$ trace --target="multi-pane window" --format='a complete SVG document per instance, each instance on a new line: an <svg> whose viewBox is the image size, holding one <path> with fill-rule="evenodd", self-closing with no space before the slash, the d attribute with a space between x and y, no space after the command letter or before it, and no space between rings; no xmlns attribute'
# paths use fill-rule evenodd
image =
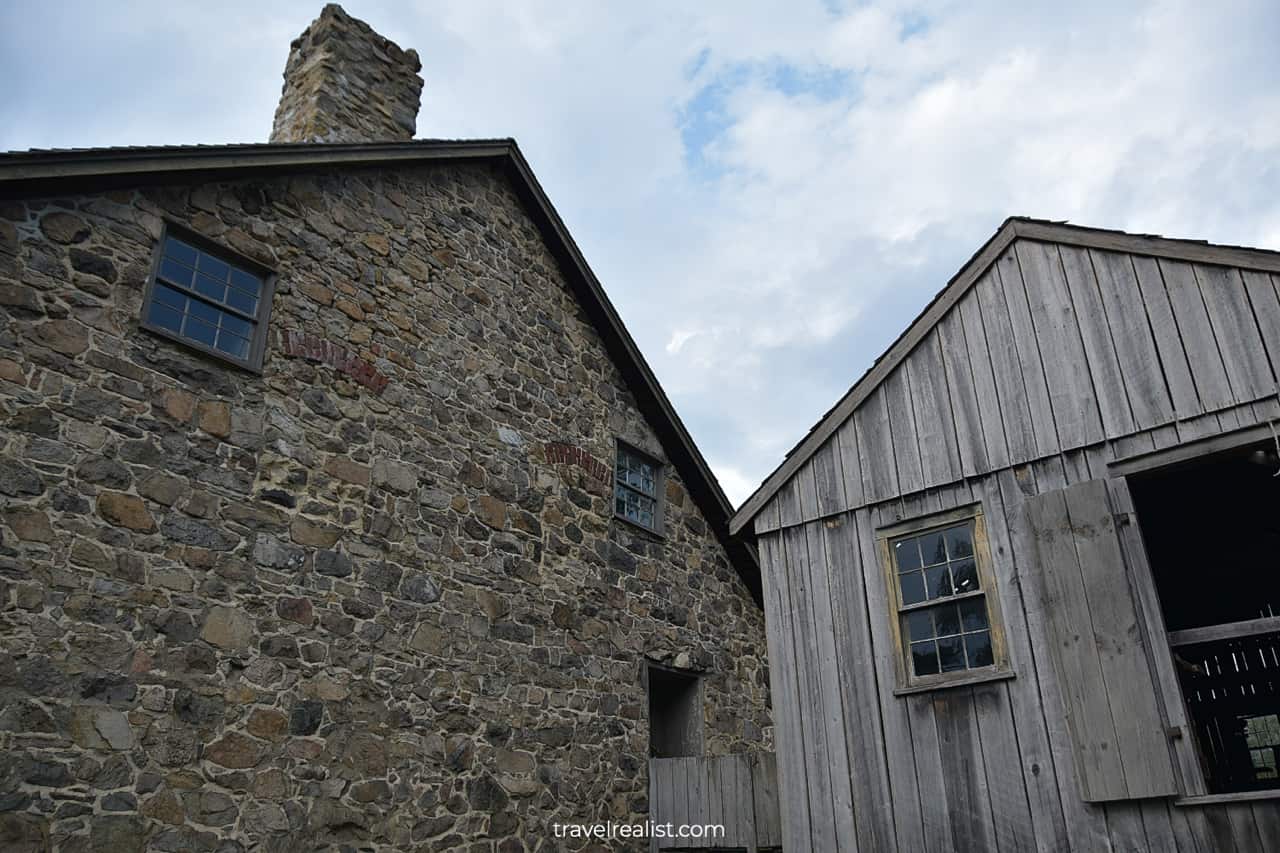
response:
<svg viewBox="0 0 1280 853"><path fill-rule="evenodd" d="M953 520L921 529L915 524L907 534L885 537L903 666L905 686L949 682L973 670L990 671L1003 663L998 631L992 631L996 606L985 564L986 556L981 514L971 509Z"/></svg>
<svg viewBox="0 0 1280 853"><path fill-rule="evenodd" d="M154 279L151 283L143 311L143 326L244 366L256 367L260 364L267 312L269 308L268 277L262 272L231 261L194 244L191 240L167 232L162 241Z"/></svg>
<svg viewBox="0 0 1280 853"><path fill-rule="evenodd" d="M619 442L617 448L614 494L615 500L615 512L619 516L651 530L660 530L660 496L662 466L653 459Z"/></svg>

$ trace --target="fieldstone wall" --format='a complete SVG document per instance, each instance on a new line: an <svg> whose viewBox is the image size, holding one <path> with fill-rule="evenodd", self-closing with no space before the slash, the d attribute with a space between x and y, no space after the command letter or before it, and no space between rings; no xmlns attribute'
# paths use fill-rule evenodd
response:
<svg viewBox="0 0 1280 853"><path fill-rule="evenodd" d="M415 50L404 50L370 28L367 24L346 14L338 4L327 4L314 22L292 43L284 74L285 81L274 119L270 142L367 142L411 140L414 134L422 87L421 63Z"/></svg>
<svg viewBox="0 0 1280 853"><path fill-rule="evenodd" d="M613 519L607 485L545 446L570 444L610 466L616 436L661 457L664 453L504 177L484 167L439 166L122 191L0 205L0 848L76 851L403 850L531 851L560 849L550 822L645 819L648 732L641 669L646 656L704 671L706 751L719 754L771 748L763 618L674 470L668 472L664 538ZM138 329L141 298L164 217L278 270L271 342L261 376L200 356ZM284 333L325 340L367 362L387 381L380 389L339 360L280 345Z"/></svg>

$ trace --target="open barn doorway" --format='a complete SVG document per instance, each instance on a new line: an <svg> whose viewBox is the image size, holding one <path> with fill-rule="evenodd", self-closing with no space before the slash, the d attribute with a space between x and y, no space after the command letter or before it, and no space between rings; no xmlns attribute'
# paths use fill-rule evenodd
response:
<svg viewBox="0 0 1280 853"><path fill-rule="evenodd" d="M1191 721L1210 793L1226 793L1280 788L1280 477L1275 477L1279 464L1273 442L1262 442L1130 477L1130 487L1146 547L1183 696Z"/></svg>

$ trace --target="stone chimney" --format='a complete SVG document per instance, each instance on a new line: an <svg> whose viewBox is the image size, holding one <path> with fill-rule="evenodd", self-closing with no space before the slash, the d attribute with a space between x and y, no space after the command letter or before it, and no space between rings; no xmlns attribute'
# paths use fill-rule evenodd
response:
<svg viewBox="0 0 1280 853"><path fill-rule="evenodd" d="M367 24L346 14L338 4L327 4L314 22L292 43L285 71L283 92L275 114L270 142L371 142L412 140L423 82L417 72L422 68L416 51L404 50L372 30Z"/></svg>

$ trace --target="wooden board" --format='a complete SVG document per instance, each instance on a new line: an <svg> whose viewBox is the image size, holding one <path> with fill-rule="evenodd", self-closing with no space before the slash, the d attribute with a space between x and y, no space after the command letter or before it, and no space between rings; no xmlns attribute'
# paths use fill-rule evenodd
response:
<svg viewBox="0 0 1280 853"><path fill-rule="evenodd" d="M1100 440L1103 434L1097 401L1076 315L1057 245L1018 240L1015 245L1034 328L1034 341L1038 345L1059 445L1063 449L1077 448Z"/></svg>
<svg viewBox="0 0 1280 853"><path fill-rule="evenodd" d="M1232 387L1193 267L1189 264L1172 261L1160 261L1159 265L1177 325L1178 332L1185 350L1200 401L1206 413L1230 406L1237 401Z"/></svg>
<svg viewBox="0 0 1280 853"><path fill-rule="evenodd" d="M1086 250L1062 245L1059 252L1070 298L1078 318L1079 332L1100 413L1103 434L1112 437L1128 434L1136 430L1123 371L1113 336L1111 319L1105 309L1091 257Z"/></svg>
<svg viewBox="0 0 1280 853"><path fill-rule="evenodd" d="M1274 394L1276 390L1276 384L1250 300L1239 270L1224 267L1197 265L1193 270L1200 287L1220 354L1235 395L1236 402L1243 402Z"/></svg>
<svg viewBox="0 0 1280 853"><path fill-rule="evenodd" d="M944 366L938 334L934 333L927 336L904 362L908 373L925 486L934 486L950 482L960 476L961 468L953 406L947 373ZM977 446L981 446L979 435Z"/></svg>
<svg viewBox="0 0 1280 853"><path fill-rule="evenodd" d="M1188 358L1165 284L1159 263L1155 259L1135 256L1131 259L1169 392L1174 408L1175 418L1184 419L1206 411L1199 399Z"/></svg>
<svg viewBox="0 0 1280 853"><path fill-rule="evenodd" d="M880 500L900 493L894 451L894 442L889 422L885 393L883 386L868 398L864 405L855 411L854 418L856 424L861 476L865 495L868 501Z"/></svg>
<svg viewBox="0 0 1280 853"><path fill-rule="evenodd" d="M1029 411L1030 422L1035 439L1035 456L1042 456L1055 452L1061 446L1054 420L1054 412L1035 326L1028 300L1028 289L1025 285L1017 253L1012 249L1001 256L994 268L1002 287Z"/></svg>
<svg viewBox="0 0 1280 853"><path fill-rule="evenodd" d="M912 401L912 394L908 370L904 366L887 377L883 387L888 411L888 426L891 437L900 493L904 495L924 488L924 477L919 439Z"/></svg>

